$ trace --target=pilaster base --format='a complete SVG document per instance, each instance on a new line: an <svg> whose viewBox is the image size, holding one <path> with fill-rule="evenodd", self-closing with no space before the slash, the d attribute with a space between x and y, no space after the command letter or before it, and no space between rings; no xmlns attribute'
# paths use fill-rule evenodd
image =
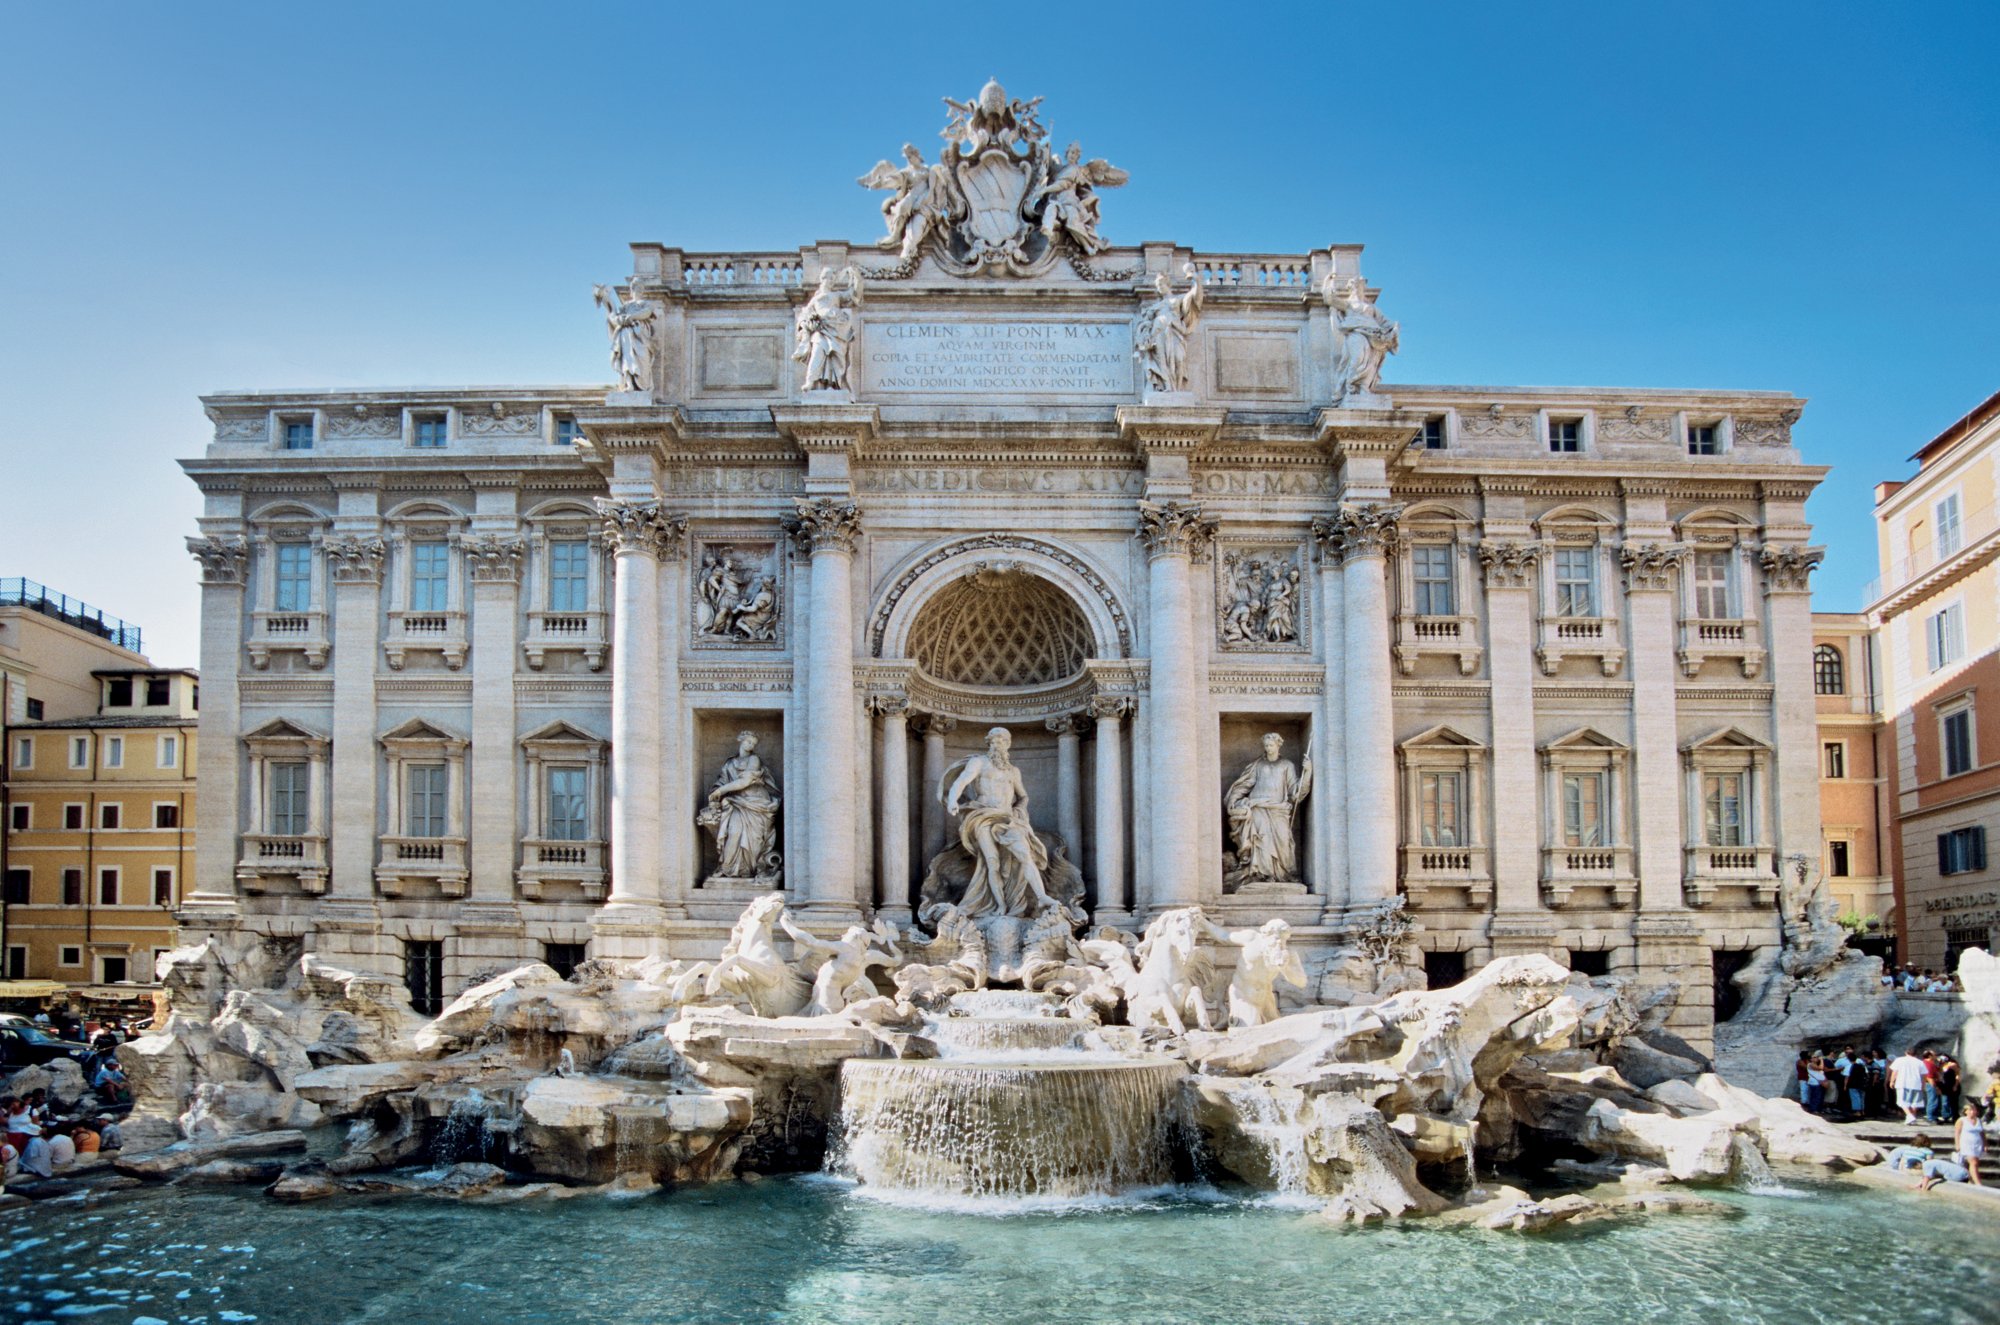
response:
<svg viewBox="0 0 2000 1325"><path fill-rule="evenodd" d="M659 905L626 901L615 901L608 904L591 919L589 951L592 958L617 961L636 961L665 953L667 945L664 931L669 918Z"/></svg>
<svg viewBox="0 0 2000 1325"><path fill-rule="evenodd" d="M1554 959L1558 930L1554 918L1539 914L1528 913L1518 915L1496 914L1489 924L1488 939L1493 960L1518 955L1540 955Z"/></svg>

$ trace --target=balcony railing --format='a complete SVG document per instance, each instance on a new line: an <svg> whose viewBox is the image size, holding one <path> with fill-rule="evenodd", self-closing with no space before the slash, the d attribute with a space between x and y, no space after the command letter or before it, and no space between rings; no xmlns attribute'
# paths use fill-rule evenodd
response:
<svg viewBox="0 0 2000 1325"><path fill-rule="evenodd" d="M1310 257L1293 255L1196 255L1193 264L1203 286L1229 288L1262 288L1295 291L1307 291L1312 285L1312 266Z"/></svg>
<svg viewBox="0 0 2000 1325"><path fill-rule="evenodd" d="M1555 676L1564 657L1577 656L1598 658L1604 676L1615 676L1621 668L1625 654L1616 618L1602 617L1572 617L1548 615L1540 618L1537 654L1545 675Z"/></svg>
<svg viewBox="0 0 2000 1325"><path fill-rule="evenodd" d="M432 652L441 654L448 668L456 670L463 666L468 653L464 613L453 611L422 611L395 610L389 613L388 635L383 644L385 658L391 670L400 670L411 652Z"/></svg>
<svg viewBox="0 0 2000 1325"><path fill-rule="evenodd" d="M607 651L606 613L596 611L558 612L531 610L528 614L527 628L522 643L524 659L532 670L541 670L549 652L565 650L582 653L590 671L601 670Z"/></svg>
<svg viewBox="0 0 2000 1325"><path fill-rule="evenodd" d="M1684 675L1691 678L1697 675L1706 659L1718 657L1737 659L1744 678L1754 678L1761 672L1766 656L1761 637L1761 623L1753 619L1727 619L1687 618L1681 622L1680 661Z"/></svg>
<svg viewBox="0 0 2000 1325"><path fill-rule="evenodd" d="M1396 640L1393 649L1401 673L1406 676L1414 674L1418 659L1427 654L1455 656L1460 675L1470 675L1477 671L1482 653L1476 616L1426 616L1403 613L1396 618Z"/></svg>
<svg viewBox="0 0 2000 1325"><path fill-rule="evenodd" d="M1722 846L1702 844L1686 847L1684 853L1684 895L1689 905L1700 907L1712 900L1718 886L1752 887L1759 905L1775 903L1778 880L1775 848L1763 845Z"/></svg>
<svg viewBox="0 0 2000 1325"><path fill-rule="evenodd" d="M466 840L461 837L427 837L385 836L380 839L380 856L375 872L378 891L385 897L397 897L409 894L412 884L423 883L435 885L440 895L447 897L463 897L467 890Z"/></svg>
<svg viewBox="0 0 2000 1325"><path fill-rule="evenodd" d="M303 610L299 611L257 611L252 613L251 631L245 645L252 667L260 669L267 667L272 654L282 652L298 652L304 655L309 666L316 669L325 665L329 650L325 627L325 615L319 611Z"/></svg>
<svg viewBox="0 0 2000 1325"><path fill-rule="evenodd" d="M559 900L565 895L592 901L602 900L608 887L605 866L605 844L601 841L528 839L523 842L523 864L517 876L521 897L530 901Z"/></svg>
<svg viewBox="0 0 2000 1325"><path fill-rule="evenodd" d="M1482 909L1491 902L1492 886L1489 848L1483 845L1462 846L1404 846L1401 850L1403 885L1412 905L1420 909L1450 906L1451 899L1440 896L1442 890L1463 891L1464 905L1471 909Z"/></svg>
<svg viewBox="0 0 2000 1325"><path fill-rule="evenodd" d="M1964 517L1957 527L1957 534L1942 541L1935 540L1891 565L1864 587L1860 603L1864 609L2000 530L2000 502L1980 508Z"/></svg>
<svg viewBox="0 0 2000 1325"><path fill-rule="evenodd" d="M141 629L107 614L87 603L53 591L39 583L20 577L0 578L0 607L17 606L26 608L97 636L134 653L143 653Z"/></svg>
<svg viewBox="0 0 2000 1325"><path fill-rule="evenodd" d="M270 892L281 881L290 881L303 893L316 895L325 892L328 875L327 839L322 835L244 834L236 872L239 888L250 893Z"/></svg>
<svg viewBox="0 0 2000 1325"><path fill-rule="evenodd" d="M1545 903L1552 908L1560 909L1570 903L1573 891L1579 887L1597 887L1610 889L1610 905L1617 907L1629 906L1636 894L1637 881L1633 868L1633 847L1614 844L1583 846L1558 845L1544 847L1541 885Z"/></svg>

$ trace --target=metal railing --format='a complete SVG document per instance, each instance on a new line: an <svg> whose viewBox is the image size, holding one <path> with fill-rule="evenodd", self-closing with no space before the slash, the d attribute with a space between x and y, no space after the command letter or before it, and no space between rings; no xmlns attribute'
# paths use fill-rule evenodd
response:
<svg viewBox="0 0 2000 1325"><path fill-rule="evenodd" d="M1931 541L1890 566L1863 588L1860 602L1865 609L1891 592L1900 588L2000 529L2000 503L1988 505L1967 515L1944 540L1937 537L1935 512L1931 513L1928 530Z"/></svg>
<svg viewBox="0 0 2000 1325"><path fill-rule="evenodd" d="M98 636L134 653L143 653L141 628L111 616L87 603L53 591L36 582L18 577L0 578L0 606L22 606Z"/></svg>

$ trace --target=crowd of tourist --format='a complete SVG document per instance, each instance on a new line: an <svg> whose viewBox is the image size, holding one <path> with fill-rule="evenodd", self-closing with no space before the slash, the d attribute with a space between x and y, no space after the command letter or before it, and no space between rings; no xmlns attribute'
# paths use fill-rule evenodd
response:
<svg viewBox="0 0 2000 1325"><path fill-rule="evenodd" d="M1929 968L1920 969L1904 964L1892 972L1885 970L1881 978L1883 986L1904 992L1949 994L1963 992L1956 976L1948 971L1940 971Z"/></svg>
<svg viewBox="0 0 2000 1325"><path fill-rule="evenodd" d="M1921 1188L1927 1191L1944 1181L1982 1185L1979 1164L1986 1153L1986 1133L2000 1111L2000 1079L1981 1097L1962 1097L1962 1066L1948 1054L1911 1048L1891 1060L1883 1050L1801 1051L1796 1065L1798 1100L1809 1113L1849 1121L1873 1118L1898 1119L1911 1126L1926 1124L1952 1127L1951 1149L1940 1153L1924 1132L1889 1153L1890 1168L1922 1170Z"/></svg>
<svg viewBox="0 0 2000 1325"><path fill-rule="evenodd" d="M23 1174L46 1179L75 1164L78 1156L123 1148L120 1128L113 1114L97 1112L91 1101L81 1101L69 1111L60 1110L39 1087L23 1096L0 1096L0 1116L4 1116L4 1141L0 1141L0 1155L7 1181Z"/></svg>

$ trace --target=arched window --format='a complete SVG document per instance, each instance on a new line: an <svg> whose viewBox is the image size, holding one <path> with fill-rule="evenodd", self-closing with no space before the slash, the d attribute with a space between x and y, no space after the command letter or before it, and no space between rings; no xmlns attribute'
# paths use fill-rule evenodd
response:
<svg viewBox="0 0 2000 1325"><path fill-rule="evenodd" d="M1814 649L1814 669L1816 693L1822 695L1840 695L1845 693L1843 658L1839 648L1824 643Z"/></svg>

